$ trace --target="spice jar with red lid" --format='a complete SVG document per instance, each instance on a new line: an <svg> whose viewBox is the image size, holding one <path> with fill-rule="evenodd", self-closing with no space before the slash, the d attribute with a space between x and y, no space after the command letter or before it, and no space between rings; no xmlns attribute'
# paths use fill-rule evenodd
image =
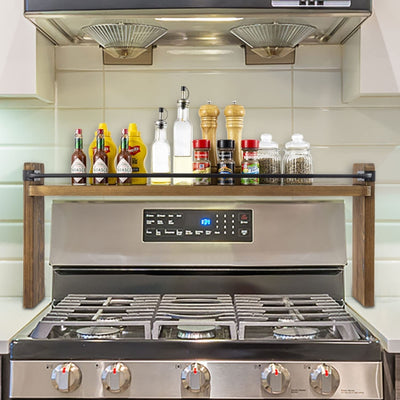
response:
<svg viewBox="0 0 400 400"><path fill-rule="evenodd" d="M259 174L259 163L258 158L259 140L249 140L242 140L241 145L243 153L243 159L241 165L241 174L246 175ZM259 177L241 177L241 185L259 185Z"/></svg>
<svg viewBox="0 0 400 400"><path fill-rule="evenodd" d="M193 140L194 157L193 168L193 173L200 174L211 174L211 166L209 158L210 144L210 140L206 139L200 139L198 140ZM194 178L193 183L195 185L209 185L211 182L211 178L209 177Z"/></svg>

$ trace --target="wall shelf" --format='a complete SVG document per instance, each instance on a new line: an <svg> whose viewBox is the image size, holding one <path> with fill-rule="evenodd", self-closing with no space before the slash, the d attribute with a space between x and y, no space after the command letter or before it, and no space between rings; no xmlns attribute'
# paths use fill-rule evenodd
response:
<svg viewBox="0 0 400 400"><path fill-rule="evenodd" d="M137 197L212 197L304 197L353 197L353 253L352 257L353 277L353 290L352 294L363 306L374 306L374 249L375 227L375 164L353 164L353 184L345 185L288 185L284 186L272 185L244 186L157 186L143 185L121 186L83 186L61 185L44 185L44 165L39 163L25 163L24 168L24 308L34 308L44 298L44 197L91 197L95 196L106 197L126 196ZM369 172L373 179L357 179L361 170L366 176ZM33 172L39 176L28 180L27 176ZM56 174L47 174L57 178Z"/></svg>

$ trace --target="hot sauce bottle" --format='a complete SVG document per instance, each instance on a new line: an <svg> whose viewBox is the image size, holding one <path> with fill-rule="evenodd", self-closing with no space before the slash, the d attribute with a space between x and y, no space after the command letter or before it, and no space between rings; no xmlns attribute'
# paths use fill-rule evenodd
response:
<svg viewBox="0 0 400 400"><path fill-rule="evenodd" d="M102 173L108 173L108 157L104 149L104 144L105 140L104 135L104 129L97 129L97 143L96 150L93 156L93 174ZM93 180L93 184L98 185L108 185L108 177L97 177Z"/></svg>
<svg viewBox="0 0 400 400"><path fill-rule="evenodd" d="M82 129L76 129L75 134L75 149L71 157L71 174L75 174L86 173L86 156L82 150L83 144ZM72 177L71 180L72 185L86 185L86 177Z"/></svg>
<svg viewBox="0 0 400 400"><path fill-rule="evenodd" d="M132 173L131 156L128 150L129 140L128 129L123 129L121 135L121 142L120 151L117 157L117 165L116 167L117 173ZM117 182L118 185L131 185L131 178L125 177L118 177Z"/></svg>

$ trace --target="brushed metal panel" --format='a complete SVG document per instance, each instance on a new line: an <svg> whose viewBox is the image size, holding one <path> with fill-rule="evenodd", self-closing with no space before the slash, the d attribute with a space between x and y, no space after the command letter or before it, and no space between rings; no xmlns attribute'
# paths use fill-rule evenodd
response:
<svg viewBox="0 0 400 400"><path fill-rule="evenodd" d="M281 266L334 266L346 264L346 250L344 205L342 201L267 202L152 202L106 202L74 201L53 203L52 218L50 264L54 265L83 266L159 266L163 267L208 266L234 267ZM145 208L152 209L253 209L253 243L143 243L142 238L142 224L143 212Z"/></svg>

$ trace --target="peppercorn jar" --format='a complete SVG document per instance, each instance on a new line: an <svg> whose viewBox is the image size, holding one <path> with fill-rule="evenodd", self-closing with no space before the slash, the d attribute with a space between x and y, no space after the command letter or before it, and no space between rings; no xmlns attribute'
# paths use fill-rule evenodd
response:
<svg viewBox="0 0 400 400"><path fill-rule="evenodd" d="M260 135L261 140L259 144L258 158L259 164L260 174L281 174L281 164L282 160L278 144L272 140L272 134L265 133ZM282 182L280 178L261 178L260 181L261 184L273 184L278 185Z"/></svg>
<svg viewBox="0 0 400 400"><path fill-rule="evenodd" d="M259 163L258 158L259 140L242 140L241 145L243 153L243 159L241 165L241 171L242 175L249 175L259 174ZM243 177L241 179L241 185L259 185L259 177Z"/></svg>
<svg viewBox="0 0 400 400"><path fill-rule="evenodd" d="M217 154L218 158L217 163L217 173L223 176L223 177L217 179L217 185L234 185L234 178L226 177L226 175L232 175L235 170L235 163L233 159L233 154L235 147L235 141L228 139L222 139L217 141Z"/></svg>
<svg viewBox="0 0 400 400"><path fill-rule="evenodd" d="M285 147L285 151L283 159L283 168L284 174L313 174L313 166L309 143L303 140L303 135L297 133L292 135L291 141L286 143ZM312 178L302 177L295 177L291 178L284 178L284 184L312 184Z"/></svg>
<svg viewBox="0 0 400 400"><path fill-rule="evenodd" d="M193 140L194 159L193 166L193 173L200 174L211 174L211 166L209 158L210 144L210 140L206 139L201 139L199 140ZM195 185L208 185L212 182L210 177L200 177L198 178L194 178L193 183Z"/></svg>

